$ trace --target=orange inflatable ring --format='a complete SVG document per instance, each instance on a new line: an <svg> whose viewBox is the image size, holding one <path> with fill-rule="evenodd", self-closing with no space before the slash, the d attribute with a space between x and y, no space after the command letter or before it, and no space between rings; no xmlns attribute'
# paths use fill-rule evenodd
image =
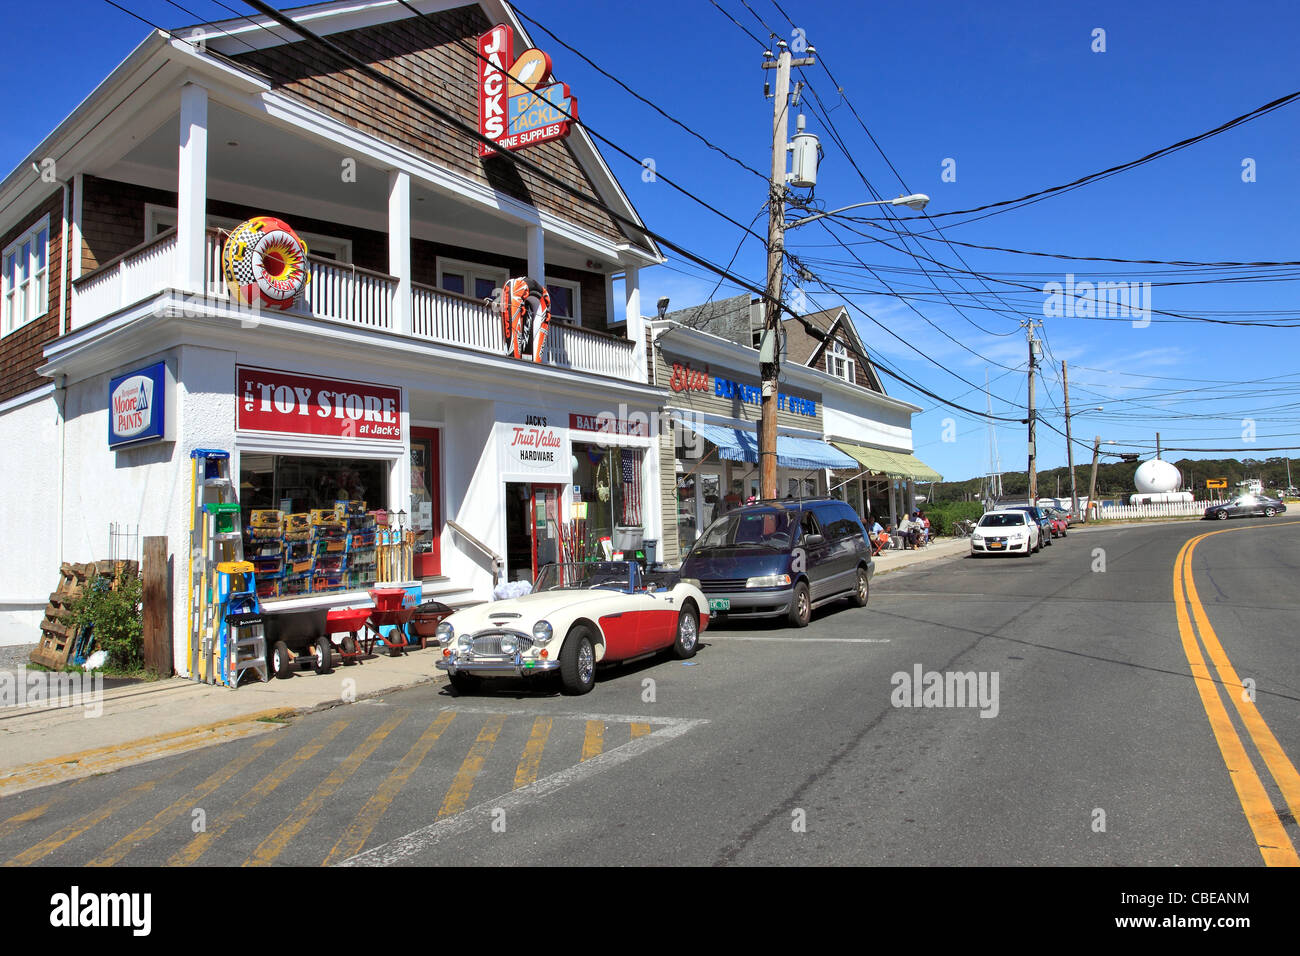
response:
<svg viewBox="0 0 1300 956"><path fill-rule="evenodd" d="M289 309L301 293L309 277L306 258L308 253L307 246L288 224L276 218L263 216L251 219L238 226L229 234L223 247L222 262L223 276L232 296L244 305L259 304L283 310Z"/></svg>

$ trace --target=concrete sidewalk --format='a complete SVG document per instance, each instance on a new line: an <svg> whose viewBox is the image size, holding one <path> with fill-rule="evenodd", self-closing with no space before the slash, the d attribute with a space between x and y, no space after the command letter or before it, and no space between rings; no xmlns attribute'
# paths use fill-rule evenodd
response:
<svg viewBox="0 0 1300 956"><path fill-rule="evenodd" d="M200 684L178 678L105 690L98 702L88 695L72 699L66 707L0 708L0 796L72 779L84 777L230 740L274 731L287 717L364 700L443 677L433 666L441 652L433 647L392 658L379 654L353 666L336 666L330 675L316 675L308 666L287 680L242 684L237 690Z"/></svg>
<svg viewBox="0 0 1300 956"><path fill-rule="evenodd" d="M0 797L50 784L82 778L232 740L273 732L292 716L374 698L396 690L446 678L434 666L441 650L432 647L391 658L380 653L354 666L336 666L329 675L317 675L307 666L289 679L243 684L236 690L199 684L180 678L106 689L97 701L92 693L68 700L60 707L0 708ZM968 553L969 539L941 539L920 550L889 550L875 559L877 577L909 566Z"/></svg>

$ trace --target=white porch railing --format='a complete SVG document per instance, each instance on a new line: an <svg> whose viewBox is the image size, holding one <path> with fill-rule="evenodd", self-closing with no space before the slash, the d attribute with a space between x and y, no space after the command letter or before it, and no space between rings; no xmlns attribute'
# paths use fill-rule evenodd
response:
<svg viewBox="0 0 1300 956"><path fill-rule="evenodd" d="M504 350L501 323L488 306L480 300L424 285L414 284L413 333L418 337L501 355ZM636 343L630 340L552 320L543 358L545 364L604 375L625 380L637 380Z"/></svg>
<svg viewBox="0 0 1300 956"><path fill-rule="evenodd" d="M169 230L151 242L132 250L73 283L71 319L73 328L80 328L171 286L175 266L176 230Z"/></svg>
<svg viewBox="0 0 1300 956"><path fill-rule="evenodd" d="M1094 512L1102 520L1128 520L1142 518L1203 516L1205 509L1216 502L1213 501L1162 503L1100 507Z"/></svg>
<svg viewBox="0 0 1300 956"><path fill-rule="evenodd" d="M397 331L393 325L393 303L398 285L397 278L309 254L310 279L300 300L285 314L302 315L384 331ZM176 230L170 230L153 241L135 249L73 283L73 327L82 327L136 302L175 286ZM485 302L429 286L412 284L412 333L415 337L496 355L504 352L500 323ZM638 342L554 320L550 327L544 358L544 364L631 381L640 380L637 364ZM204 291L209 298L229 299L220 264L224 234L210 229L204 249Z"/></svg>

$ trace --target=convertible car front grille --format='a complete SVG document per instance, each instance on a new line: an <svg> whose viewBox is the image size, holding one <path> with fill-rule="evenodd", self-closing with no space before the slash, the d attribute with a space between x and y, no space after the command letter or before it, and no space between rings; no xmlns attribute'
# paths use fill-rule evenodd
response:
<svg viewBox="0 0 1300 956"><path fill-rule="evenodd" d="M514 635L501 632L487 632L474 637L472 649L473 656L494 657L506 657L513 656L513 654L506 654L501 647L502 638L512 637L519 651L523 651L531 648L532 642L530 638L520 635Z"/></svg>

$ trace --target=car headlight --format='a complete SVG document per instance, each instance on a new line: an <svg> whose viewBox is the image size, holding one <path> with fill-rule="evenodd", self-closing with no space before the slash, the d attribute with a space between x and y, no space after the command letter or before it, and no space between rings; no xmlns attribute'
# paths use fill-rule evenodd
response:
<svg viewBox="0 0 1300 956"><path fill-rule="evenodd" d="M551 624L544 620L534 623L532 630L532 635L535 643L543 645L549 642L553 636L553 628Z"/></svg>
<svg viewBox="0 0 1300 956"><path fill-rule="evenodd" d="M459 637L458 646L462 651L469 651L472 647L473 641L469 634L464 634Z"/></svg>
<svg viewBox="0 0 1300 956"><path fill-rule="evenodd" d="M509 655L515 653L518 648L518 643L516 638L509 635L501 637L500 646L502 653Z"/></svg>
<svg viewBox="0 0 1300 956"><path fill-rule="evenodd" d="M746 588L762 588L775 587L788 585L792 582L789 574L772 574L761 576L751 577L746 580Z"/></svg>
<svg viewBox="0 0 1300 956"><path fill-rule="evenodd" d="M455 634L453 626L445 622L441 622L436 629L436 635L437 639L440 643L445 645L449 644L454 640Z"/></svg>

